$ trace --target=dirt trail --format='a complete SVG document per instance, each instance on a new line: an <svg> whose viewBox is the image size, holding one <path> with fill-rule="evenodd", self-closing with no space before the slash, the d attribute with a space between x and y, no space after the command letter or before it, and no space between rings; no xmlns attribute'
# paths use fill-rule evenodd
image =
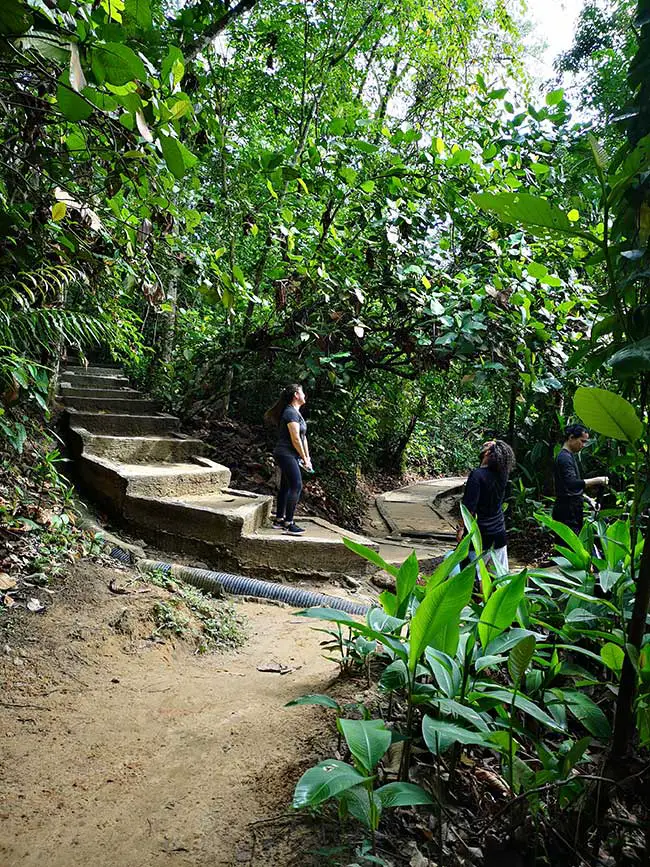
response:
<svg viewBox="0 0 650 867"><path fill-rule="evenodd" d="M285 702L304 693L326 691L338 669L321 657L320 636L287 609L251 603L237 605L249 620L250 639L241 652L219 655L194 656L185 644L175 648L143 640L151 597L114 597L106 590L111 571L88 564L77 567L56 604L43 618L25 617L23 634L5 638L12 650L0 659L4 687L0 704L2 759L0 777L1 867L104 867L176 867L182 865L276 865L307 864L304 854L295 860L282 836L258 841L249 823L287 812L296 779L308 766L326 755L332 741L326 710L312 707L282 708ZM273 660L296 669L284 675L256 671L259 664Z"/></svg>

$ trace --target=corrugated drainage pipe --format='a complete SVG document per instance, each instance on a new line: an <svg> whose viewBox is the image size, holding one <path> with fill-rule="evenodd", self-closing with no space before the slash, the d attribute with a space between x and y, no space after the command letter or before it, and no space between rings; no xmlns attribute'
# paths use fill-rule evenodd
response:
<svg viewBox="0 0 650 867"><path fill-rule="evenodd" d="M317 593L288 585L255 579L249 577L150 560L141 560L138 565L146 571L158 570L172 575L203 590L219 595L223 590L236 595L246 595L280 601L301 608L320 606L328 607L358 615L364 615L369 611L369 606L348 599ZM111 556L124 562L130 562L130 554L117 547L111 551Z"/></svg>

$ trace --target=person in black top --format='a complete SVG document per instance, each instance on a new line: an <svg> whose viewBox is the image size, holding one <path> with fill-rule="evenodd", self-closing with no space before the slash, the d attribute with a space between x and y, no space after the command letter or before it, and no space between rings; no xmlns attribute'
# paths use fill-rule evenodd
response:
<svg viewBox="0 0 650 867"><path fill-rule="evenodd" d="M304 390L300 384L291 384L285 388L276 404L265 413L265 421L275 425L279 433L273 455L281 471L281 478L273 527L277 529L284 529L288 534L297 535L305 530L294 523L294 513L302 491L301 467L312 472L312 467L307 440L307 425L299 410L306 402Z"/></svg>
<svg viewBox="0 0 650 867"><path fill-rule="evenodd" d="M589 441L589 432L582 424L572 424L565 429L565 443L556 458L554 468L555 490L556 497L552 513L553 519L565 524L577 534L581 531L584 520L583 512L584 494L586 488L609 485L608 477L601 476L588 479L582 479L576 457Z"/></svg>
<svg viewBox="0 0 650 867"><path fill-rule="evenodd" d="M484 551L488 553L486 560L491 558L507 572L509 568L507 552L507 537L503 509L503 502L509 476L515 464L514 452L508 444L500 440L485 442L480 453L480 466L469 473L462 502L471 514L476 517ZM463 529L461 524L458 536L462 539Z"/></svg>

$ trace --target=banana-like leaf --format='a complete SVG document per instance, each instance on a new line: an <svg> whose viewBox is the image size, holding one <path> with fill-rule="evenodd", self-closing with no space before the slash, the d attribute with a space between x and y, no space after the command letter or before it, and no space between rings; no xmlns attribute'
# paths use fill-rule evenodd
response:
<svg viewBox="0 0 650 867"><path fill-rule="evenodd" d="M518 642L511 650L508 659L508 669L513 682L518 685L522 679L532 659L536 646L536 640L534 635L527 635Z"/></svg>
<svg viewBox="0 0 650 867"><path fill-rule="evenodd" d="M443 753L450 747L455 744L490 746L485 734L477 731L473 731L450 722L435 719L425 714L422 723L422 734L428 749L435 755Z"/></svg>
<svg viewBox="0 0 650 867"><path fill-rule="evenodd" d="M391 808L405 806L430 805L434 803L432 796L419 786L414 784L401 782L395 782L384 785L375 791L375 795L380 799L384 808Z"/></svg>
<svg viewBox="0 0 650 867"><path fill-rule="evenodd" d="M338 718L337 725L344 737L352 755L361 767L369 774L371 773L390 746L392 735L390 730L386 729L384 720L354 720Z"/></svg>
<svg viewBox="0 0 650 867"><path fill-rule="evenodd" d="M383 804L376 791L370 793L365 786L359 785L344 791L337 798L339 805L339 812L341 817L352 816L370 830L376 829L382 812Z"/></svg>
<svg viewBox="0 0 650 867"><path fill-rule="evenodd" d="M458 645L460 626L460 613L470 600L474 579L474 567L472 563L463 572L446 580L443 584L427 590L425 597L420 604L411 621L409 653L409 668L413 672L426 647L430 645L446 653L450 656L454 656Z"/></svg>
<svg viewBox="0 0 650 867"><path fill-rule="evenodd" d="M334 759L327 759L306 771L299 780L295 789L292 803L294 808L314 807L339 794L346 790L369 781L373 777L365 777L358 773L350 764Z"/></svg>
<svg viewBox="0 0 650 867"><path fill-rule="evenodd" d="M307 694L288 702L283 706L288 707L306 705L317 705L341 711L340 705L332 698L324 694Z"/></svg>
<svg viewBox="0 0 650 867"><path fill-rule="evenodd" d="M557 534L580 559L580 566L576 568L585 568L588 566L590 559L589 553L575 532L565 524L552 518L548 515L543 513L536 513L535 517L539 522Z"/></svg>
<svg viewBox="0 0 650 867"><path fill-rule="evenodd" d="M524 569L519 575L515 576L506 584L499 587L490 597L482 611L478 626L478 635L484 649L498 636L509 627L517 614L517 610L523 598L526 584L527 573Z"/></svg>
<svg viewBox="0 0 650 867"><path fill-rule="evenodd" d="M406 613L412 592L417 582L419 574L419 563L415 551L412 551L408 558L403 562L396 576L396 585L397 607L395 614L396 618L403 618Z"/></svg>
<svg viewBox="0 0 650 867"><path fill-rule="evenodd" d="M375 551L370 548L343 536L343 543L347 548L388 573L394 577L397 577L399 570L396 566L388 563Z"/></svg>
<svg viewBox="0 0 650 867"><path fill-rule="evenodd" d="M633 443L639 439L643 431L643 425L631 403L619 395L604 389L589 387L579 387L576 392L574 398L574 408L576 413L585 424L604 436Z"/></svg>

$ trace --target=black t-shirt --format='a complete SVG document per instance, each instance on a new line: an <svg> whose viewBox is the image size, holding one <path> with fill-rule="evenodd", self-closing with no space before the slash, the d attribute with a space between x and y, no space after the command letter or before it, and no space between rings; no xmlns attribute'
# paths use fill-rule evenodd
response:
<svg viewBox="0 0 650 867"><path fill-rule="evenodd" d="M581 477L577 461L574 453L563 447L559 452L555 461L554 468L555 488L556 496L561 499L574 498L580 498L584 492L585 486L585 482Z"/></svg>
<svg viewBox="0 0 650 867"><path fill-rule="evenodd" d="M283 411L280 420L278 431L278 438L276 446L276 450L287 451L295 455L297 454L292 442L288 427L288 423L295 422L299 424L301 440L306 436L307 428L306 421L295 407L288 405Z"/></svg>
<svg viewBox="0 0 650 867"><path fill-rule="evenodd" d="M481 534L484 538L493 537L499 537L498 542L505 538L505 521L502 507L506 488L506 480L498 473L486 467L480 467L471 471L467 480L463 499L463 503L470 512L476 516ZM494 547L502 547L496 542Z"/></svg>

